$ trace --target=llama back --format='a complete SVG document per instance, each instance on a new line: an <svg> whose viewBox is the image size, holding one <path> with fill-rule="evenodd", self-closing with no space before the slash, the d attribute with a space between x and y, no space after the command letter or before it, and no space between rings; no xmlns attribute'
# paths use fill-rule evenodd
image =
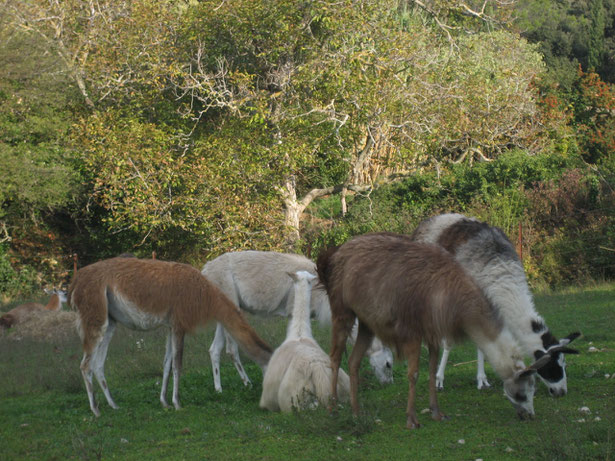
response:
<svg viewBox="0 0 615 461"><path fill-rule="evenodd" d="M353 306L353 311L361 313L360 320L374 327L374 331L385 343L398 345L414 337L422 337L430 344L438 345L443 337L453 341L463 338L463 327L466 323L485 318L497 320L496 316L476 285L453 259L452 255L436 245L415 243L410 238L394 234L381 233L366 235L346 243L342 248L323 254L318 263L319 275L330 295L332 307L339 302ZM387 337L385 332L392 332L387 323L390 318L396 319L394 335ZM490 337L497 334L496 330L490 331ZM337 295L344 298L333 300Z"/></svg>
<svg viewBox="0 0 615 461"><path fill-rule="evenodd" d="M535 309L532 295L528 286L523 266L513 245L501 229L458 214L452 214L432 217L422 222L413 235L414 240L435 242L453 254L455 258L474 280L485 296L515 333L535 330L547 331L544 321ZM527 354L532 353L539 344L525 344Z"/></svg>
<svg viewBox="0 0 615 461"><path fill-rule="evenodd" d="M211 309L215 300L221 296L219 290L212 284L196 269L186 264L149 259L123 258L118 257L97 262L81 269L77 273L69 291L69 297L73 306L77 307L82 316L107 315L107 309L97 309L96 304L113 298L139 306L142 311L157 318L163 318L173 314L172 322L189 333L199 326L205 325L213 316ZM178 301L182 304L177 307Z"/></svg>
<svg viewBox="0 0 615 461"><path fill-rule="evenodd" d="M315 264L310 260L298 254L257 251L239 251L226 253L206 263L203 269L203 274L209 278L227 294L236 296L239 306L246 311L261 314L273 314L288 315L290 308L293 304L292 281L286 273L290 272L307 271L312 273L316 272ZM323 302L318 297L314 301ZM269 287L265 291L262 287Z"/></svg>

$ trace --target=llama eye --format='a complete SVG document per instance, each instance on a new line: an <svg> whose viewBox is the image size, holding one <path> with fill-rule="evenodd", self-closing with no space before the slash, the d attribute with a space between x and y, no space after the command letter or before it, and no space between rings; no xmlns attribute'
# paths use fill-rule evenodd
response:
<svg viewBox="0 0 615 461"><path fill-rule="evenodd" d="M516 393L514 396L515 401L522 402L523 402L527 401L527 396L523 394L519 393Z"/></svg>
<svg viewBox="0 0 615 461"><path fill-rule="evenodd" d="M389 369L393 368L392 367L390 363L388 361L386 364L386 368Z"/></svg>

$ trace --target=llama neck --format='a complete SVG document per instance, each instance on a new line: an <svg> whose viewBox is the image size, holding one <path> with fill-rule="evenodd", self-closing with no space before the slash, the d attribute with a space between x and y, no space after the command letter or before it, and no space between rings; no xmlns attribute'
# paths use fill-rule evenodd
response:
<svg viewBox="0 0 615 461"><path fill-rule="evenodd" d="M473 337L474 340L496 372L503 380L510 378L517 371L525 367L522 354L518 344L508 328L503 328L499 335L492 341L479 337Z"/></svg>
<svg viewBox="0 0 615 461"><path fill-rule="evenodd" d="M527 286L523 274L518 275L516 282L512 280L508 283L492 284L484 291L517 341L522 353L526 356L532 356L536 350L544 350L542 335L548 331L543 318L536 312L532 296ZM522 277L524 283L519 283Z"/></svg>
<svg viewBox="0 0 615 461"><path fill-rule="evenodd" d="M60 309L61 307L61 301L59 295L56 293L54 293L45 307L46 310L55 311Z"/></svg>
<svg viewBox="0 0 615 461"><path fill-rule="evenodd" d="M286 341L303 338L311 338L312 334L310 320L310 307L311 290L309 284L305 281L299 281L294 283L294 304L291 319L289 323Z"/></svg>

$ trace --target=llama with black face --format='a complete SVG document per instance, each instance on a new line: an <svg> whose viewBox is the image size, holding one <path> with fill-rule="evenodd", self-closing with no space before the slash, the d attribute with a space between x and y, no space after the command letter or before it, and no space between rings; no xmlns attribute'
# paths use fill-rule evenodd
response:
<svg viewBox="0 0 615 461"><path fill-rule="evenodd" d="M578 337L580 333L573 333L560 340L556 339L546 325L545 320L536 312L532 295L528 286L523 265L517 254L513 245L502 230L498 228L460 214L442 214L427 219L420 223L412 235L414 241L437 244L450 252L465 271L470 275L510 329L514 333L524 355L537 360L548 353L551 357L549 363L538 371L538 375L547 386L552 396L564 396L567 392L566 364L564 354L579 353L568 347L569 343ZM479 348L477 381L479 389L489 386L484 370L484 356ZM444 353L437 372L437 386L443 389L444 371L450 348L446 343Z"/></svg>

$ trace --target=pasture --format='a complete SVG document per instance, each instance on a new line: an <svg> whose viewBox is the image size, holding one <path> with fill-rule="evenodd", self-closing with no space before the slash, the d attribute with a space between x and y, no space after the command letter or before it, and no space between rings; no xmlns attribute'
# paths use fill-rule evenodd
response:
<svg viewBox="0 0 615 461"><path fill-rule="evenodd" d="M325 409L282 415L258 409L262 377L260 369L247 358L242 358L254 387L245 389L230 360L221 362L222 395L214 391L208 349L214 334L213 326L186 339L183 374L180 389L182 410L164 410L159 403L165 330L141 334L118 326L106 363L106 376L119 410L108 407L98 386L96 390L102 416L96 419L91 413L79 368L81 350L76 334L58 339L13 339L19 331L9 331L0 337L0 459L197 459L201 460L240 459L263 460L369 459L504 460L534 459L615 460L615 283L536 295L536 307L558 338L578 329L584 335L573 344L582 354L568 356L568 395L557 400L548 396L546 386L538 382L535 400L536 419L521 422L502 393L502 385L488 365L487 372L492 388L480 391L475 388L475 348L469 342L452 349L443 390L439 395L440 408L451 418L443 422L431 421L429 414L418 414L422 427L412 432L405 429L407 392L406 363L395 361L393 385L380 385L364 359L359 397L363 412L355 419L347 405L331 416ZM286 319L263 320L249 316L250 322L274 348L285 338ZM427 352L423 350L416 401L419 411L428 407ZM314 336L328 352L330 330L314 324Z"/></svg>

